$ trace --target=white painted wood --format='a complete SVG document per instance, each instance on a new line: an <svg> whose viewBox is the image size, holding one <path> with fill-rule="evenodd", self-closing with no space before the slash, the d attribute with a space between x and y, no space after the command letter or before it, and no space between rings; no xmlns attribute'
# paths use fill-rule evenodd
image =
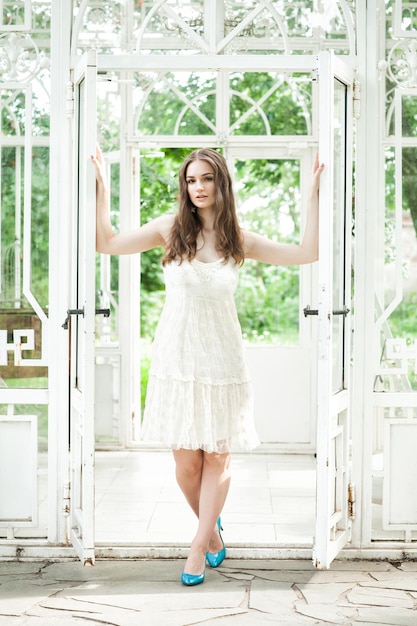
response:
<svg viewBox="0 0 417 626"><path fill-rule="evenodd" d="M37 436L37 415L11 415L9 416L0 416L0 527L16 528L21 527L35 527L38 522L38 459Z"/></svg>
<svg viewBox="0 0 417 626"><path fill-rule="evenodd" d="M417 474L417 421L413 419L405 419L396 418L384 420L384 459L383 504L383 530L417 530L417 492L416 488Z"/></svg>
<svg viewBox="0 0 417 626"><path fill-rule="evenodd" d="M73 253L72 261L73 273L73 308L81 313L69 316L69 329L71 341L70 408L70 539L83 563L94 564L94 446L95 440L94 417L95 372L94 363L95 321L95 182L94 169L91 164L90 155L95 152L96 140L96 73L95 54L92 50L84 56L74 72L75 79L74 90L76 115L75 119L76 137L75 164L74 171L78 173L74 198Z"/></svg>
<svg viewBox="0 0 417 626"><path fill-rule="evenodd" d="M315 56L304 55L209 55L181 56L177 55L122 55L97 55L97 66L98 70L112 71L127 70L145 71L150 70L173 70L177 71L210 70L216 71L224 69L229 70L259 71L260 67L264 71L278 71L282 70L299 71L313 70L316 66Z"/></svg>
<svg viewBox="0 0 417 626"><path fill-rule="evenodd" d="M335 316L334 311L346 307L350 310L350 275L351 191L350 186L352 161L351 140L353 70L328 52L319 53L318 66L319 94L319 149L320 159L326 166L321 178L320 189L320 256L318 274L318 351L317 384L317 488L316 531L313 552L313 564L319 569L326 569L349 540L348 506L349 426L350 419L349 406L350 316L346 315L343 329L343 316ZM345 103L341 102L341 111L337 111L335 98L336 87L341 84L345 86L342 90L346 95Z"/></svg>
<svg viewBox="0 0 417 626"><path fill-rule="evenodd" d="M48 338L49 349L48 354L49 363L48 378L48 483L48 541L63 544L68 541L67 528L67 518L63 513L63 500L64 485L68 483L68 433L69 423L68 414L69 400L68 357L69 345L68 334L62 327L67 310L70 306L70 242L72 206L72 154L71 131L73 120L69 113L72 108L72 89L68 87L70 74L69 69L69 35L67 24L72 22L71 3L67 0L55 0L51 6L51 82L54 86L50 93L51 112L50 143L49 277Z"/></svg>
<svg viewBox="0 0 417 626"><path fill-rule="evenodd" d="M277 346L248 346L246 350L255 396L255 423L259 438L263 444L275 444L277 449L300 451L314 448L313 430L315 425L315 412L312 400L313 387L311 377L311 365L312 355L308 348L304 346L289 348Z"/></svg>

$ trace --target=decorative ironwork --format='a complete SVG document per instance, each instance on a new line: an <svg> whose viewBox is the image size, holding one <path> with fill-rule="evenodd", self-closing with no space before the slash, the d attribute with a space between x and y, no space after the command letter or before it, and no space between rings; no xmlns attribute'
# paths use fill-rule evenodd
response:
<svg viewBox="0 0 417 626"><path fill-rule="evenodd" d="M35 347L35 338L33 329L20 329L16 330L13 330L13 342L9 344L7 340L8 330L0 330L0 366L4 366L8 364L8 352L10 351L14 353L14 366L22 366L26 365L25 361L22 356L22 353L26 351L33 351ZM22 341L25 337L27 341ZM30 365L33 365L32 361L30 361Z"/></svg>
<svg viewBox="0 0 417 626"><path fill-rule="evenodd" d="M387 73L391 81L395 84L405 87L415 87L417 84L417 39L402 39L393 46L388 55L387 68Z"/></svg>
<svg viewBox="0 0 417 626"><path fill-rule="evenodd" d="M99 49L126 52L166 54L173 51L177 54L234 53L244 53L255 50L270 53L315 53L319 50L330 47L342 53L355 54L354 0L290 0L261 0L255 3L244 0L228 0L220 2L216 0L138 0L134 3L123 3L119 0L100 2L96 0L83 0L76 3L74 10L75 21L72 46L74 53L93 47Z"/></svg>
<svg viewBox="0 0 417 626"><path fill-rule="evenodd" d="M410 343L404 338L388 338L385 342L385 348L384 361L392 365L380 370L385 374L407 374L409 370L409 362L411 361L413 365L413 369L414 373L417 373L417 340L415 340Z"/></svg>
<svg viewBox="0 0 417 626"><path fill-rule="evenodd" d="M0 35L0 80L6 82L21 82L25 83L31 81L45 64L33 39L27 34L13 32L6 34Z"/></svg>

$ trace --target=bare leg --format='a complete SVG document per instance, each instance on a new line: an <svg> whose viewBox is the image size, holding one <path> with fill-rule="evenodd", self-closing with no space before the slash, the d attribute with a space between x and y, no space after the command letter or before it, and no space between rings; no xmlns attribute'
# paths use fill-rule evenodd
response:
<svg viewBox="0 0 417 626"><path fill-rule="evenodd" d="M177 480L188 502L199 518L199 524L197 533L192 543L190 553L184 569L188 574L200 574L204 569L206 551L216 552L220 550L223 545L218 534L216 523L224 504L230 486L230 454L210 454L200 451L179 450L174 452L177 468Z"/></svg>
<svg viewBox="0 0 417 626"><path fill-rule="evenodd" d="M191 508L197 517L199 517L199 508L200 492L203 464L204 459L202 450L189 450L181 449L179 450L173 450L173 453L176 465L176 477L178 484Z"/></svg>

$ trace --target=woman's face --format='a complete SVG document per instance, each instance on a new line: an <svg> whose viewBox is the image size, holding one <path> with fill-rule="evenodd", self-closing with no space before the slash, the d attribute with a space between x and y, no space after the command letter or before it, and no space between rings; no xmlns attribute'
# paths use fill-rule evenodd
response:
<svg viewBox="0 0 417 626"><path fill-rule="evenodd" d="M215 205L215 190L214 171L211 165L207 161L197 160L190 163L187 168L186 175L187 190L191 201L198 210L204 210L213 209Z"/></svg>

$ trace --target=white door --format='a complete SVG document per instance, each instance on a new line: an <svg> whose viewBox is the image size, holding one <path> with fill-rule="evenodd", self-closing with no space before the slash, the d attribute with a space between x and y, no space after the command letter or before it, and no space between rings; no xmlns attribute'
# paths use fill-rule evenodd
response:
<svg viewBox="0 0 417 626"><path fill-rule="evenodd" d="M70 346L70 538L83 564L94 564L94 353L95 317L95 175L89 156L95 151L96 141L96 62L94 52L87 52L74 70L74 106L75 110L74 131L74 176L75 184L73 201L72 240L72 309L68 311L67 323Z"/></svg>
<svg viewBox="0 0 417 626"><path fill-rule="evenodd" d="M320 186L320 258L318 267L318 350L317 391L317 503L315 540L313 551L313 564L320 569L326 569L349 540L350 526L348 497L350 465L349 450L350 428L350 393L349 380L350 346L350 282L351 208L353 93L353 71L330 52L319 53L318 67L319 95L319 159L326 164Z"/></svg>

